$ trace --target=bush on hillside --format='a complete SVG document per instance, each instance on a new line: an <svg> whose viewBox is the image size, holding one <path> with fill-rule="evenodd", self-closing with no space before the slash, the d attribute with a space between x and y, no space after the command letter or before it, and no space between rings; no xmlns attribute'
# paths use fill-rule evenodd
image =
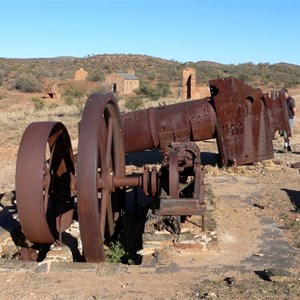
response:
<svg viewBox="0 0 300 300"><path fill-rule="evenodd" d="M65 103L68 105L74 105L78 108L80 113L83 111L84 105L87 99L87 98L92 92L85 83L86 82L75 82L65 87L63 94L63 98Z"/></svg>
<svg viewBox="0 0 300 300"><path fill-rule="evenodd" d="M124 103L125 108L131 111L134 111L142 108L143 106L143 99L141 97L137 96L131 96L125 100L125 105Z"/></svg>
<svg viewBox="0 0 300 300"><path fill-rule="evenodd" d="M170 87L168 82L164 81L160 82L159 82L156 87L157 90L159 95L161 96L159 97L165 97L169 95L170 93Z"/></svg>
<svg viewBox="0 0 300 300"><path fill-rule="evenodd" d="M18 75L16 79L15 80L14 85L15 89L20 91L23 92L33 93L36 92L41 92L42 90L42 86L41 84L34 75L30 74L31 73L27 74L23 73L23 74Z"/></svg>
<svg viewBox="0 0 300 300"><path fill-rule="evenodd" d="M89 78L87 78L91 81L98 82L103 82L105 78L105 77L102 72L98 70L94 70L90 75L89 73Z"/></svg>
<svg viewBox="0 0 300 300"><path fill-rule="evenodd" d="M4 81L5 71L4 70L0 70L0 85L3 85Z"/></svg>
<svg viewBox="0 0 300 300"><path fill-rule="evenodd" d="M53 76L50 70L48 69L44 66L39 66L35 67L32 71L33 73L36 77L37 78L49 77L53 77Z"/></svg>
<svg viewBox="0 0 300 300"><path fill-rule="evenodd" d="M139 89L135 91L136 94L150 99L153 100L157 100L162 97L166 97L170 92L170 88L168 83L165 81L161 81L154 87L144 82L141 82Z"/></svg>
<svg viewBox="0 0 300 300"><path fill-rule="evenodd" d="M139 87L140 88L135 91L137 95L143 96L147 98L149 98L153 100L157 100L159 99L159 95L156 89L149 84L145 83L146 82L141 82Z"/></svg>
<svg viewBox="0 0 300 300"><path fill-rule="evenodd" d="M41 98L37 97L34 97L31 99L34 105L35 110L37 111L41 110L45 107L45 103L44 102Z"/></svg>

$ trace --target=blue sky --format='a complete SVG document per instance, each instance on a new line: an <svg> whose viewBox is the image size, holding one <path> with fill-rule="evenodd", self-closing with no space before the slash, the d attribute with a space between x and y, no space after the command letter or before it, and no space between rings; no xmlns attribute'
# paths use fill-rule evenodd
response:
<svg viewBox="0 0 300 300"><path fill-rule="evenodd" d="M142 54L182 62L210 61L228 64L236 64L248 62L259 63L276 63L283 62L300 65L300 1L296 0L135 0L131 1L123 0L62 0L58 1L44 0L19 1L15 0L0 0L0 57L13 58L29 58L67 56L83 57L88 55L105 54Z"/></svg>

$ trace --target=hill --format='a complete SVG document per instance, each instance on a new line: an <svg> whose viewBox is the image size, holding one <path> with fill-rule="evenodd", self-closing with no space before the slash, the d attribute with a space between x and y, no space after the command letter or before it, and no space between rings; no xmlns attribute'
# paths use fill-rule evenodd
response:
<svg viewBox="0 0 300 300"><path fill-rule="evenodd" d="M167 82L173 86L181 86L182 74L183 67L192 67L196 68L197 83L208 84L209 80L221 77L235 76L254 87L277 89L283 86L290 87L294 87L300 84L300 66L284 63L284 62L276 64L263 63L255 64L251 62L235 65L231 64L229 65L206 61L190 62L181 63L174 60L167 60L146 55L102 54L82 58L74 57L41 58L23 59L14 59L0 58L0 84L11 89L17 89L15 82L19 75L25 74L35 80L39 81L43 78L49 78L60 81L72 79L75 71L82 67L89 72L89 81L103 81L106 76L113 72L125 72L132 68L141 81L150 83Z"/></svg>

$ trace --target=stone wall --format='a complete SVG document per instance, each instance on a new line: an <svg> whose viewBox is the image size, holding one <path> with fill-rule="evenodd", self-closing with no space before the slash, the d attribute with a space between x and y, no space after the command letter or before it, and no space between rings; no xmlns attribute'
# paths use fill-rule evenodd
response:
<svg viewBox="0 0 300 300"><path fill-rule="evenodd" d="M188 99L186 100L192 99L196 99L195 96L196 78L196 73L195 69L191 68L187 68L183 70L183 74L182 91L182 95L183 99Z"/></svg>
<svg viewBox="0 0 300 300"><path fill-rule="evenodd" d="M115 73L111 73L113 74L109 74L105 79L105 86L106 84L109 88L109 91L116 93L123 93L123 88L124 80L119 76Z"/></svg>
<svg viewBox="0 0 300 300"><path fill-rule="evenodd" d="M74 80L79 81L86 81L86 80L88 76L88 72L83 69L84 68L80 68L79 70L75 72Z"/></svg>
<svg viewBox="0 0 300 300"><path fill-rule="evenodd" d="M210 90L208 86L198 86L196 83L196 70L193 68L187 68L183 70L182 91L182 98L185 100L199 99L207 97L211 96L210 95Z"/></svg>
<svg viewBox="0 0 300 300"><path fill-rule="evenodd" d="M125 79L117 73L113 73L109 75L108 75L105 80L105 85L108 86L109 91L111 91L120 96L129 95L133 94L134 90L139 88L139 80L137 79L131 79L127 80ZM131 74L129 75L133 75L135 74Z"/></svg>
<svg viewBox="0 0 300 300"><path fill-rule="evenodd" d="M134 90L139 88L139 80L125 80L124 83L124 94L128 95L133 93Z"/></svg>
<svg viewBox="0 0 300 300"><path fill-rule="evenodd" d="M59 100L61 96L60 93L60 91L58 87L58 82L56 81L54 81L48 78L44 78L42 81L43 85L44 93L48 96L53 99L57 99Z"/></svg>

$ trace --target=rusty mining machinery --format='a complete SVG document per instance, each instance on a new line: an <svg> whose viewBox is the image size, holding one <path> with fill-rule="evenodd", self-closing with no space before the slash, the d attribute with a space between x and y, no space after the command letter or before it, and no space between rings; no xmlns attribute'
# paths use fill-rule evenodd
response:
<svg viewBox="0 0 300 300"><path fill-rule="evenodd" d="M254 89L235 78L222 78L209 81L211 97L136 111L120 115L118 105L112 93L93 93L87 100L79 127L79 137L77 157L75 161L69 135L65 126L59 122L38 122L30 124L24 132L18 153L16 169L16 196L19 219L23 233L30 242L40 244L50 244L61 241L61 235L70 225L73 219L74 204L77 204L79 225L85 259L89 262L101 262L105 260L104 245L106 237L112 236L122 200L126 197L126 187L141 187L145 195L153 198L153 214L165 216L175 216L204 215L205 211L203 178L204 174L199 148L195 142L216 138L221 164L226 166L247 164L273 158L273 149L272 140L277 130L284 130L291 134L289 126L285 99L280 93L266 94L259 89ZM148 149L159 149L163 155L160 169L145 167L141 175L126 175L125 153L141 151Z"/></svg>

